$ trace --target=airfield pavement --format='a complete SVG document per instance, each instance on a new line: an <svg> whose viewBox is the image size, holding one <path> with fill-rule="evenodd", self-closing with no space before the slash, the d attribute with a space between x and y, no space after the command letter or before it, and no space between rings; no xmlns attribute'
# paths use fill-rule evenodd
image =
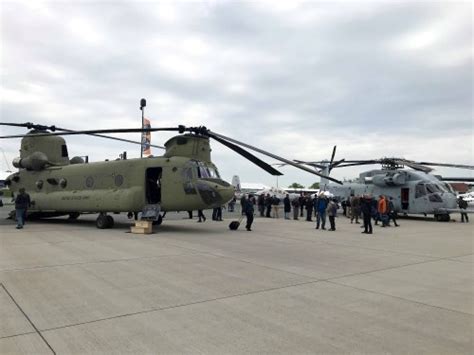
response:
<svg viewBox="0 0 474 355"><path fill-rule="evenodd" d="M230 216L223 222L189 220L186 213L172 214L150 235L128 234L130 223L121 215L113 229L97 230L92 216L82 216L75 223L60 219L28 223L23 230L16 230L13 221L5 221L6 207L0 209L0 354L86 354L90 353L177 354L343 353L364 354L473 354L474 327L473 224L400 220L401 227L376 228L373 236L361 234L361 229L344 217L337 218L337 232L315 230L313 222L256 218L252 233L241 226L238 231L229 231Z"/></svg>

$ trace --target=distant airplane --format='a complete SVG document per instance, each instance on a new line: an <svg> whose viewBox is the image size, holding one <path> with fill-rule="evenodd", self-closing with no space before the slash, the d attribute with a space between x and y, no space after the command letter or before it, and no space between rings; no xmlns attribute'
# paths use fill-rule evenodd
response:
<svg viewBox="0 0 474 355"><path fill-rule="evenodd" d="M269 194L272 196L274 195L281 199L285 198L288 193L291 200L292 199L300 196L301 193L314 195L315 194L319 194L320 189L299 188L287 188L273 187L258 183L241 183L239 176L235 175L232 179L232 184L236 190L236 197L239 198L244 194L251 194L258 195L262 194L266 195Z"/></svg>

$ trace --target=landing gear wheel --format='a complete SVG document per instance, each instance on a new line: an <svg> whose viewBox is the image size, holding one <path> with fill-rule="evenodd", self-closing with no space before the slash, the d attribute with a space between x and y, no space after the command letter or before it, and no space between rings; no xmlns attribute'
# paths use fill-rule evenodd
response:
<svg viewBox="0 0 474 355"><path fill-rule="evenodd" d="M106 216L107 222L107 228L112 228L114 225L114 220L112 216L108 215Z"/></svg>
<svg viewBox="0 0 474 355"><path fill-rule="evenodd" d="M103 214L99 214L99 215L96 220L96 224L97 228L101 229L105 229L108 228L109 222L107 217L109 216Z"/></svg>
<svg viewBox="0 0 474 355"><path fill-rule="evenodd" d="M157 220L152 223L154 225L161 225L163 220L163 217L160 215L159 215Z"/></svg>

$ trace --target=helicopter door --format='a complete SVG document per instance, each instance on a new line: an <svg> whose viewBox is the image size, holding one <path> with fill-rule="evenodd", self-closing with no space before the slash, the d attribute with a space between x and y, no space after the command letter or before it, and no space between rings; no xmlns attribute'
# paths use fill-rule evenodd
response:
<svg viewBox="0 0 474 355"><path fill-rule="evenodd" d="M409 206L409 188L402 188L401 191L401 206L403 210L407 210Z"/></svg>
<svg viewBox="0 0 474 355"><path fill-rule="evenodd" d="M150 168L146 170L146 196L148 204L157 204L161 202L161 186L162 168Z"/></svg>

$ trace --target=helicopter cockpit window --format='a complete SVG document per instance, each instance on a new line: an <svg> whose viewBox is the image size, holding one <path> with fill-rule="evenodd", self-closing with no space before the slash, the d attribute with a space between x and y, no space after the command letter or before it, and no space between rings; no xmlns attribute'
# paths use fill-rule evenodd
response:
<svg viewBox="0 0 474 355"><path fill-rule="evenodd" d="M204 166L200 165L198 169L200 179L201 178L210 178L209 172L207 168Z"/></svg>
<svg viewBox="0 0 474 355"><path fill-rule="evenodd" d="M219 179L220 179L220 176L216 168L212 167L207 167L208 173L210 177L210 178Z"/></svg>
<svg viewBox="0 0 474 355"><path fill-rule="evenodd" d="M443 183L444 186L446 190L447 191L451 193L455 194L455 193L451 185L447 183Z"/></svg>
<svg viewBox="0 0 474 355"><path fill-rule="evenodd" d="M60 153L62 153L62 157L68 157L68 153L66 144L61 146L62 150L61 148L62 152Z"/></svg>
<svg viewBox="0 0 474 355"><path fill-rule="evenodd" d="M439 192L442 190L435 184L426 184L426 189L428 193L432 193Z"/></svg>
<svg viewBox="0 0 474 355"><path fill-rule="evenodd" d="M424 184L422 183L418 183L415 188L415 198L418 198L426 195L426 188Z"/></svg>

